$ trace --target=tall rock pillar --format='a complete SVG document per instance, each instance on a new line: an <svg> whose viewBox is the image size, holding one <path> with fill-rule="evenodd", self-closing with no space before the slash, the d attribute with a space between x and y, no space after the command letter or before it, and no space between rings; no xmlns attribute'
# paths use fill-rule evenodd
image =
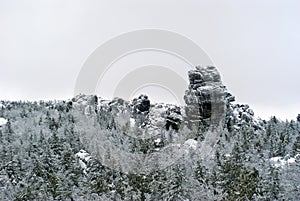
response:
<svg viewBox="0 0 300 201"><path fill-rule="evenodd" d="M189 81L189 86L188 90L186 90L184 98L186 105L185 110L188 123L189 127L194 127L209 128L214 129L221 125L223 125L225 117L226 109L226 100L229 93L227 92L226 87L222 84L220 75L215 66L208 66L204 67L200 66L196 66L196 69L188 71Z"/></svg>

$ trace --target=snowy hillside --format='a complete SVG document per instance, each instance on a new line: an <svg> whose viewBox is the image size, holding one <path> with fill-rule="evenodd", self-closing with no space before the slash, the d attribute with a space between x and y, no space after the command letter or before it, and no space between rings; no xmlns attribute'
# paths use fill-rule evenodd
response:
<svg viewBox="0 0 300 201"><path fill-rule="evenodd" d="M273 116L270 120L263 120L255 117L254 112L247 104L234 104L235 98L222 83L220 75L213 66L197 67L188 73L190 84L185 95L186 106L177 106L163 103L154 105L145 94L128 101L120 99L106 100L93 95L78 95L69 100L61 101L18 102L10 101L1 101L0 112L0 200L186 200L300 200L300 117L294 121L282 121Z"/></svg>

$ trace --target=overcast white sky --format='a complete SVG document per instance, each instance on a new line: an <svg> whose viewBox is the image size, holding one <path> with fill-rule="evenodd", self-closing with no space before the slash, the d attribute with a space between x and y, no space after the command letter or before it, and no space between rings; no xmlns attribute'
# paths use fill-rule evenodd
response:
<svg viewBox="0 0 300 201"><path fill-rule="evenodd" d="M169 30L183 35L191 39L207 52L214 62L222 75L222 79L229 90L235 95L238 102L250 104L258 116L265 118L275 114L282 119L288 118L293 120L300 111L300 1L294 0L258 0L246 1L236 0L220 1L183 0L179 1L169 0L109 0L105 1L77 0L54 0L32 1L0 0L0 99L19 100L64 99L72 97L77 76L84 62L93 51L100 45L113 37L125 32L146 28L153 28Z"/></svg>

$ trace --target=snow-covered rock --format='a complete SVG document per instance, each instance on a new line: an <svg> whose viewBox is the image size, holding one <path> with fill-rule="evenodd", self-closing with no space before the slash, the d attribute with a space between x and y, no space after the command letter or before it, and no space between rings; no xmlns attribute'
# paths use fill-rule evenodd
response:
<svg viewBox="0 0 300 201"><path fill-rule="evenodd" d="M150 101L146 95L141 95L131 101L127 101L120 98L114 98L112 101L104 100L99 97L91 95L78 95L72 99L73 107L79 107L85 114L88 117L98 112L106 112L115 117L117 124L127 125L131 129L137 127L146 132L147 138L152 138L155 144L154 140L161 136L164 130L169 130L169 128L180 131L181 128L193 129L198 126L205 129L209 127L216 128L222 125L230 131L238 130L244 125L252 127L256 129L263 129L263 125L262 120L256 118L252 109L247 105L233 104L235 97L228 92L226 88L222 83L220 74L215 67L211 66L202 67L198 66L193 70L189 71L189 88L186 92L184 98L187 106L177 106L169 104L150 104ZM118 120L119 117L125 119L120 123ZM186 138L197 138L197 136L189 136Z"/></svg>
<svg viewBox="0 0 300 201"><path fill-rule="evenodd" d="M225 126L227 126L227 129L230 130L234 129L235 130L239 130L243 124L244 127L245 126L250 126L256 129L263 129L263 121L255 116L253 110L246 104L236 104L228 103L227 106L226 118L225 122Z"/></svg>
<svg viewBox="0 0 300 201"><path fill-rule="evenodd" d="M0 126L2 126L6 124L7 122L8 121L4 118L0 118Z"/></svg>
<svg viewBox="0 0 300 201"><path fill-rule="evenodd" d="M78 160L79 162L80 167L84 170L84 173L86 173L87 164L88 162L91 158L90 154L84 150L80 150L79 152L74 155L80 160Z"/></svg>

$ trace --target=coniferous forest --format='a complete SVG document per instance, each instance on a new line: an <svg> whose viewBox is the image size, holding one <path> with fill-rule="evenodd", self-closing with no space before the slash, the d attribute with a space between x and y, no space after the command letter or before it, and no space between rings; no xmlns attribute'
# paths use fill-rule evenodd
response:
<svg viewBox="0 0 300 201"><path fill-rule="evenodd" d="M205 138L203 130L191 131L186 125L181 124L179 129L173 128L167 129L163 123L159 130L159 139L156 135L146 139L142 138L131 137L130 133L141 133L152 128L144 122L153 121L154 112L161 111L170 115L170 105L151 105L148 114L138 113L134 116L131 110L133 105L126 105L120 98L109 102L97 100L97 97L83 95L70 101L27 102L1 101L0 116L2 120L0 131L0 200L7 200L300 200L300 116L294 121L283 121L273 117L267 121L258 119L255 123L229 123L221 130L217 130L219 138L214 147L214 154L210 157L201 159L193 156L200 144ZM126 158L115 158L123 155L113 156L112 146L116 146L119 150L129 153L148 155L165 151L165 147L181 142L187 147L181 151L186 153L173 162L162 167L151 168L144 172L125 170L118 163L129 164ZM244 105L237 105L233 112L236 116L239 111L249 107ZM119 161L115 165L104 160L111 157ZM179 136L186 136L187 132L193 139L184 139ZM94 148L101 145L102 149ZM135 119L134 125L131 119Z"/></svg>

